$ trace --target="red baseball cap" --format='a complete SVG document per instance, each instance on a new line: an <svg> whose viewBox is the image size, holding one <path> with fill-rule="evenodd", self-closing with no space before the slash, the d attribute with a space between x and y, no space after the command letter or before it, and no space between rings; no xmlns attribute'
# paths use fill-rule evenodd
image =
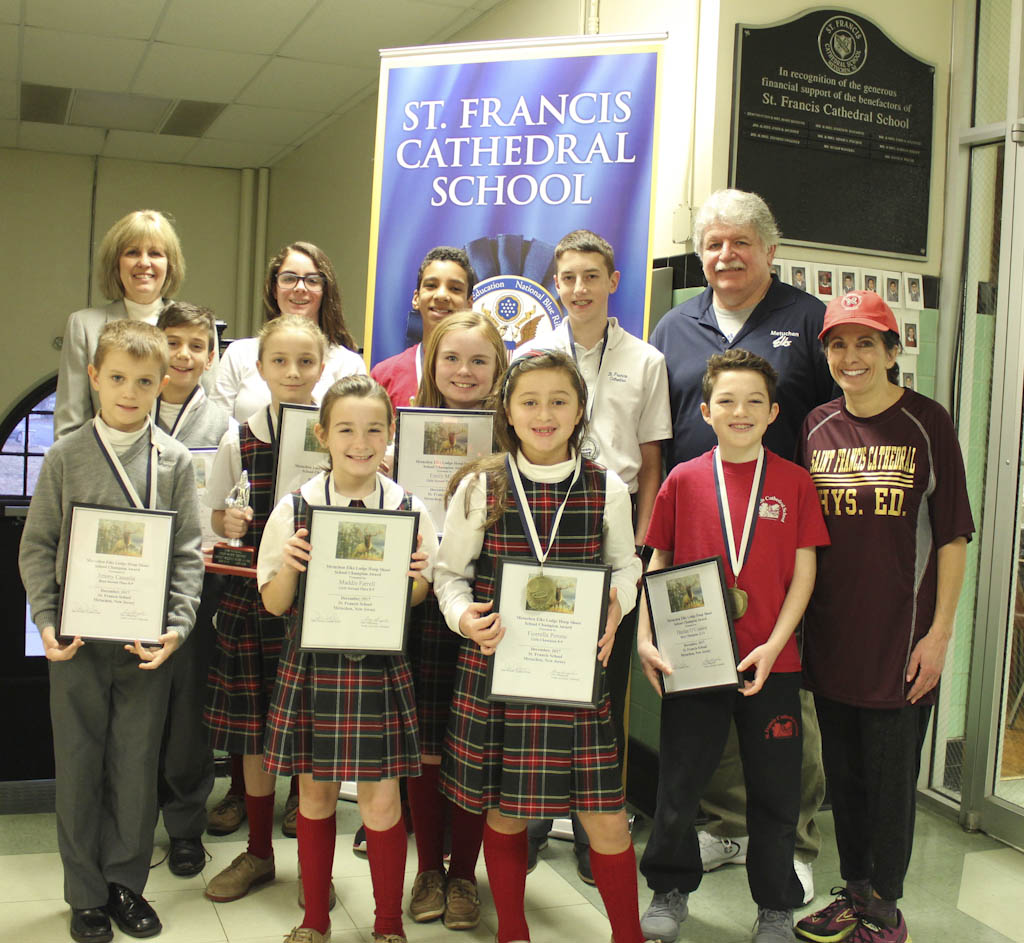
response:
<svg viewBox="0 0 1024 943"><path fill-rule="evenodd" d="M892 331L899 333L899 325L892 310L876 292L856 290L847 293L829 303L826 309L823 328L818 337L820 341L833 327L845 324L860 324L876 329L881 332Z"/></svg>

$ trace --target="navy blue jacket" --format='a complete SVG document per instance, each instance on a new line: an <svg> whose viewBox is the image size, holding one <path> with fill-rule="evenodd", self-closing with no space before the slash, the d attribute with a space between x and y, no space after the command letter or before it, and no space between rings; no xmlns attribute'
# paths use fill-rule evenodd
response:
<svg viewBox="0 0 1024 943"><path fill-rule="evenodd" d="M818 336L823 324L824 306L820 300L773 277L768 291L731 343L721 333L713 310L711 288L667 312L650 336L650 343L665 355L668 371L674 435L666 450L667 469L706 452L716 444L716 435L700 414L701 382L709 356L733 348L743 348L766 358L779 374L777 397L781 412L769 427L764 438L764 446L784 458L793 459L803 419L813 408L840 395L830 375Z"/></svg>

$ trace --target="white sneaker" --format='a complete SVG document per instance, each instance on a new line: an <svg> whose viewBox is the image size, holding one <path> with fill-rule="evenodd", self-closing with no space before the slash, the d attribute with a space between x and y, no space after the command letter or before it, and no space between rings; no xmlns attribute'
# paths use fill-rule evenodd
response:
<svg viewBox="0 0 1024 943"><path fill-rule="evenodd" d="M745 836L736 839L720 838L713 835L704 829L697 832L703 869L706 873L727 864L746 864L746 853L749 839Z"/></svg>
<svg viewBox="0 0 1024 943"><path fill-rule="evenodd" d="M804 892L803 904L807 906L814 898L813 869L812 862L805 862L798 859L794 858L794 870L803 888Z"/></svg>

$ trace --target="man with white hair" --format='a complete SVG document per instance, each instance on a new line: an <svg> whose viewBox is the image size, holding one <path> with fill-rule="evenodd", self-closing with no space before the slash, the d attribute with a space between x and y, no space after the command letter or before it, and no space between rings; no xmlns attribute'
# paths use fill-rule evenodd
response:
<svg viewBox="0 0 1024 943"><path fill-rule="evenodd" d="M736 347L748 350L768 360L779 375L776 398L781 411L764 436L764 447L791 461L803 421L812 408L837 396L818 337L824 317L825 304L802 290L781 282L770 271L781 233L770 209L759 195L729 188L712 193L695 219L693 242L709 286L703 293L668 311L651 334L649 343L664 354L668 371L674 437L666 449L667 469L705 453L716 445L715 433L701 415L701 382L710 356ZM746 860L746 796L736 734L733 726L720 766L701 801L712 821L698 835L704 871ZM824 797L824 776L821 765L820 737L812 702L801 693L804 746L801 806L796 839L795 870L805 890L805 904L813 897L812 863L820 848L820 836L813 819ZM658 895L641 923L649 939L653 933L665 942L674 940L687 911L683 898L661 901Z"/></svg>

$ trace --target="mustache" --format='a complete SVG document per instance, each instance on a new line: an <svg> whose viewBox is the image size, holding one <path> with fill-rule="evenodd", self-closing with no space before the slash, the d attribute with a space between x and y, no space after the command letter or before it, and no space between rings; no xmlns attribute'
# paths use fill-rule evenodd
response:
<svg viewBox="0 0 1024 943"><path fill-rule="evenodd" d="M729 263L718 262L715 267L716 272L740 270L744 270L746 267L743 262L738 261Z"/></svg>

